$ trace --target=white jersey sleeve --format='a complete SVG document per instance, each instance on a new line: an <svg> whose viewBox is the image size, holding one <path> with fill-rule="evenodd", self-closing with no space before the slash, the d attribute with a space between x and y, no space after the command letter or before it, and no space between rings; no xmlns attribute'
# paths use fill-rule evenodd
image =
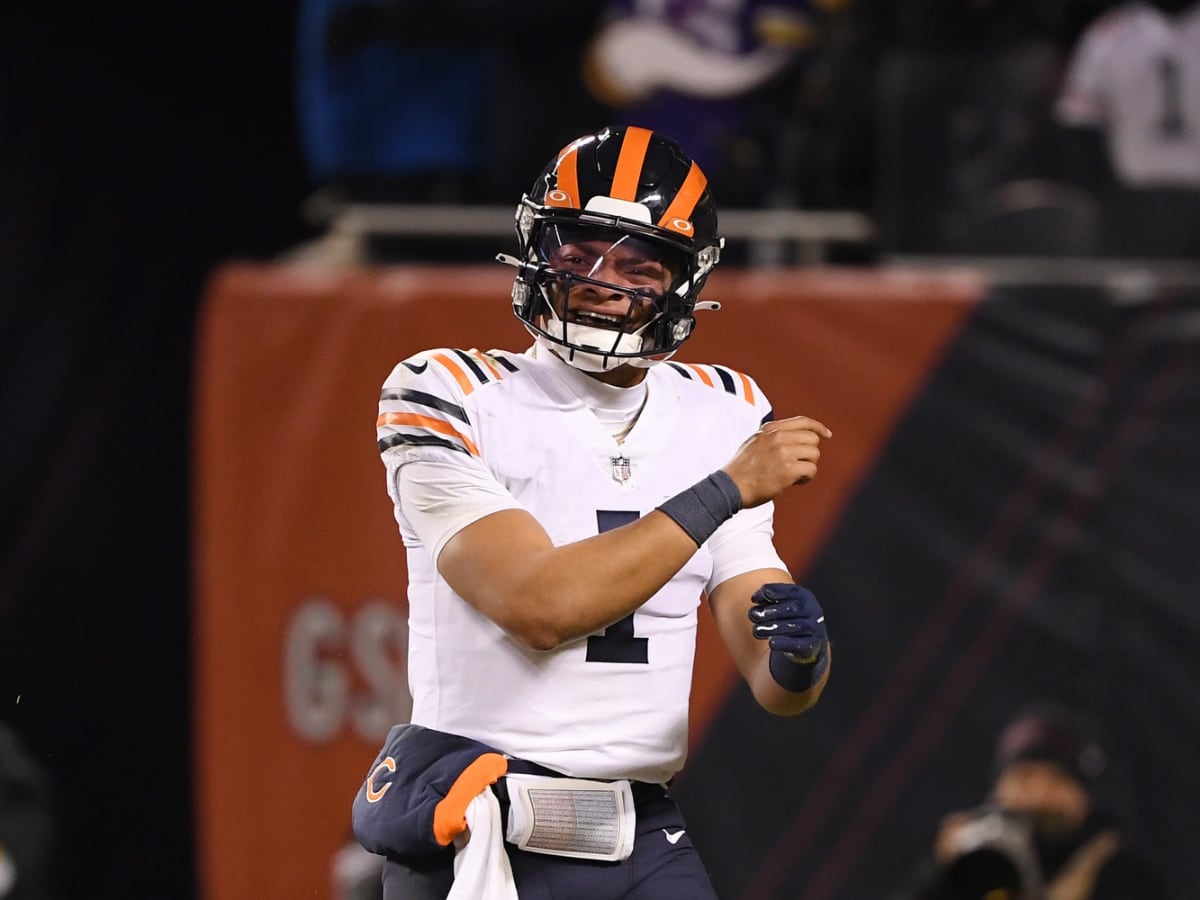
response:
<svg viewBox="0 0 1200 900"><path fill-rule="evenodd" d="M1112 28L1101 22L1084 32L1073 51L1063 82L1063 87L1056 102L1055 113L1061 123L1076 127L1102 127L1108 122L1110 97L1106 76L1114 49L1115 35Z"/></svg>
<svg viewBox="0 0 1200 900"><path fill-rule="evenodd" d="M377 440L387 474L387 487L406 544L422 543L435 561L448 540L463 528L488 515L504 509L523 507L500 483L480 457L477 434L469 411L477 371L486 371L489 359L476 351L436 350L420 354L398 364L386 381L381 394L377 424Z"/></svg>
<svg viewBox="0 0 1200 900"><path fill-rule="evenodd" d="M712 556L713 570L706 589L709 594L723 582L735 576L760 569L789 570L774 546L774 502L769 502L759 506L741 511L719 527L705 544ZM766 395L754 379L749 376L722 366L707 366L720 382L732 378L736 390L752 404L760 425L774 418L773 409Z"/></svg>
<svg viewBox="0 0 1200 900"><path fill-rule="evenodd" d="M706 591L710 593L723 582L735 576L761 569L778 569L787 572L788 568L777 552L773 540L774 533L773 520L774 504L769 502L754 508L741 511L722 526L707 542L713 561L713 569Z"/></svg>
<svg viewBox="0 0 1200 900"><path fill-rule="evenodd" d="M477 460L451 458L442 460L424 458L389 469L389 486L394 501L403 511L413 529L435 562L448 541L462 529L487 516L503 510L523 508L484 465Z"/></svg>

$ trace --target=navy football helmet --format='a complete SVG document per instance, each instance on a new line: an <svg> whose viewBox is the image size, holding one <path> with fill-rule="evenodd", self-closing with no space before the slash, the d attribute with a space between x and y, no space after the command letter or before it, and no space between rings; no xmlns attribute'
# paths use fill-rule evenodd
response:
<svg viewBox="0 0 1200 900"><path fill-rule="evenodd" d="M699 292L718 260L724 241L717 235L717 214L703 173L675 141L642 127L608 128L572 141L548 164L516 209L519 257L500 254L497 258L518 268L512 296L514 312L532 334L554 343L565 360L583 370L600 371L625 364L647 366L670 357L694 329L696 309L718 308L719 303L698 301ZM590 287L611 296L628 295L630 301L623 315L580 314L567 306L570 292ZM620 268L630 256L647 264L626 271ZM609 271L621 271L620 284L600 277ZM643 277L647 269L662 277Z"/></svg>

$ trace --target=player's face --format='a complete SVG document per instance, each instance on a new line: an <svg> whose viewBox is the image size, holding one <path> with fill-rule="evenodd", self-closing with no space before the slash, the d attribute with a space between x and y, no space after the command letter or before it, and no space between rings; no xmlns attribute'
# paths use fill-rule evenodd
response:
<svg viewBox="0 0 1200 900"><path fill-rule="evenodd" d="M623 235L615 240L607 238L567 241L548 250L545 257L552 269L579 277L554 284L550 292L557 314L566 321L603 328L635 330L650 320L656 312L656 300L670 289L675 275L662 253L650 242Z"/></svg>

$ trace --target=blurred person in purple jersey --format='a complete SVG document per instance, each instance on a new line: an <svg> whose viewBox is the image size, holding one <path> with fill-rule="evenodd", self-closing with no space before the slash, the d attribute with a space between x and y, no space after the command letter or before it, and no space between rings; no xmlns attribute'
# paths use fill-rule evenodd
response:
<svg viewBox="0 0 1200 900"><path fill-rule="evenodd" d="M787 170L778 157L793 134L791 115L801 67L818 38L826 10L844 5L836 0L789 0L785 2L696 0L610 0L605 19L584 53L584 76L594 95L625 119L673 135L712 178L726 206L774 206L772 191L781 190L778 174Z"/></svg>

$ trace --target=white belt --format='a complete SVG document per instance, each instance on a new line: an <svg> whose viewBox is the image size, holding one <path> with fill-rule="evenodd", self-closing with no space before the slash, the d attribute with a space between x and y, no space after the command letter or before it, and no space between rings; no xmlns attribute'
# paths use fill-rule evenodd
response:
<svg viewBox="0 0 1200 900"><path fill-rule="evenodd" d="M615 861L627 859L632 854L636 825L635 805L629 780L597 781L573 778L520 774L504 775L510 799L510 807L505 836L508 841L523 850L551 855L572 857L591 860Z"/></svg>

